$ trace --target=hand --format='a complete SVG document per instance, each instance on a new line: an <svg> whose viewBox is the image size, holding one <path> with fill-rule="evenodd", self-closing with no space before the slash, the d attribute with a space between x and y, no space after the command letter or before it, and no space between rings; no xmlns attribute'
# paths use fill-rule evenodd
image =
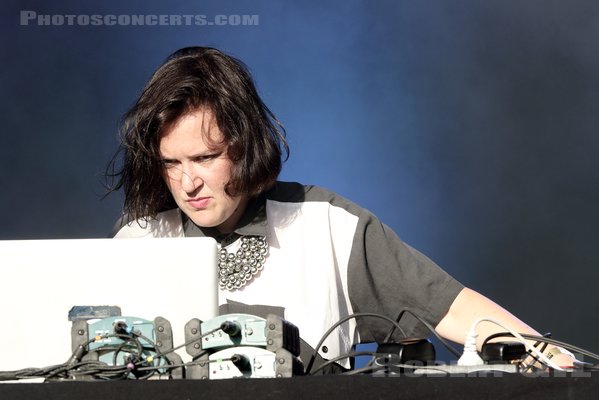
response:
<svg viewBox="0 0 599 400"><path fill-rule="evenodd" d="M550 360L553 365L566 370L572 370L575 366L576 359L573 354L566 350L558 347L552 347L544 351L545 356ZM522 361L522 366L529 366L523 370L526 372L543 371L547 372L552 369L544 362L536 359L531 354Z"/></svg>
<svg viewBox="0 0 599 400"><path fill-rule="evenodd" d="M573 354L565 350L558 347L554 347L549 349L546 353L548 357L554 364L564 369L570 369L574 368L574 363L576 359Z"/></svg>

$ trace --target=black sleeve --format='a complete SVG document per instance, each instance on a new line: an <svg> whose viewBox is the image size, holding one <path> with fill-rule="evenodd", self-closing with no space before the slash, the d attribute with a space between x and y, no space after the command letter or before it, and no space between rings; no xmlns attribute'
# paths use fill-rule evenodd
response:
<svg viewBox="0 0 599 400"><path fill-rule="evenodd" d="M371 214L365 211L360 217L353 243L348 268L348 289L354 312L371 312L385 315L395 320L402 309L408 308L426 321L434 328L447 312L463 286L424 255L406 244L388 227ZM381 341L391 329L390 323L377 319L363 318L358 321L358 329L362 342ZM408 336L428 337L432 334L411 315L403 315L400 324Z"/></svg>

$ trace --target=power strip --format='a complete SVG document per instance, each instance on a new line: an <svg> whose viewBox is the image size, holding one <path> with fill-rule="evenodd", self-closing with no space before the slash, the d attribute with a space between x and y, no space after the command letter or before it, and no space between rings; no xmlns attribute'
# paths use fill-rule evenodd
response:
<svg viewBox="0 0 599 400"><path fill-rule="evenodd" d="M410 374L421 376L428 375L479 375L486 376L490 374L518 373L518 366L514 364L487 364L472 366L464 366L452 364L445 365L438 365L427 367L419 367L414 370Z"/></svg>

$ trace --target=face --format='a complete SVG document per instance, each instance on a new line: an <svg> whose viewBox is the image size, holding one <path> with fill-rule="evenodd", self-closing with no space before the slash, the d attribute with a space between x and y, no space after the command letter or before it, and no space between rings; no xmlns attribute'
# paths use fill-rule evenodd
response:
<svg viewBox="0 0 599 400"><path fill-rule="evenodd" d="M214 227L223 233L232 232L247 203L246 196L231 197L225 193L225 186L230 180L232 163L227 156L227 147L222 142L223 136L210 110L202 108L183 116L172 126L163 133L160 140L159 149L164 171L164 178L169 189L179 208L197 225L203 227Z"/></svg>

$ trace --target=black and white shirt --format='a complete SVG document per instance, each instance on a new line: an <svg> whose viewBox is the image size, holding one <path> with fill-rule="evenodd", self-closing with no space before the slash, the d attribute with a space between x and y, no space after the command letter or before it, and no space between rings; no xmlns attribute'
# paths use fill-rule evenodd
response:
<svg viewBox="0 0 599 400"><path fill-rule="evenodd" d="M295 183L278 182L272 189L250 202L234 233L222 238L215 229L198 227L178 209L163 212L147 224L128 223L119 228L115 237L213 236L228 249L235 250L241 235L258 235L266 237L269 247L268 254L263 270L245 287L232 291L219 291L219 301L229 313L251 310L238 305L272 306L267 310L281 310L285 319L299 327L301 338L312 347L316 346L325 331L344 316L358 312L378 313L395 319L402 309L409 308L434 327L441 320L463 286L421 253L402 242L392 230L383 224L370 212L331 192L315 186L306 186ZM329 336L319 351L322 357L329 359L348 352L355 342L382 341L390 329L389 323L373 318L362 318L344 323ZM413 317L405 315L400 323L408 336L431 336Z"/></svg>

